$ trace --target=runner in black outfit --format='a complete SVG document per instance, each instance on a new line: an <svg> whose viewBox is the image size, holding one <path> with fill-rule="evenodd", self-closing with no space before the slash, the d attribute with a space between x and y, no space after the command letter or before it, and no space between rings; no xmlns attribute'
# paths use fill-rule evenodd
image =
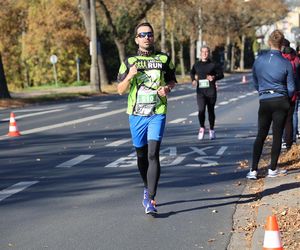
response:
<svg viewBox="0 0 300 250"><path fill-rule="evenodd" d="M215 139L215 133L214 129L215 123L215 114L214 110L217 97L216 85L216 81L224 77L222 69L217 64L213 62L209 59L210 53L210 48L206 46L201 47L201 60L195 63L190 73L193 85L197 87L197 92L198 116L200 127L198 137L199 141L204 138L205 126L205 117L206 105L208 112L210 129L209 132L210 139Z"/></svg>

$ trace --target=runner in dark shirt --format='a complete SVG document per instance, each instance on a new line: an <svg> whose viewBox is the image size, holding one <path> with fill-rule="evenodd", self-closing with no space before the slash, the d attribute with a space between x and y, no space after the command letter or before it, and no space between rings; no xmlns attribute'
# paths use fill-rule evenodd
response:
<svg viewBox="0 0 300 250"><path fill-rule="evenodd" d="M201 140L204 138L205 128L205 116L206 108L207 106L209 121L209 136L211 140L216 138L214 129L215 123L215 105L217 97L216 82L224 77L222 69L217 64L213 62L209 59L210 53L209 47L205 46L201 48L201 60L193 65L190 75L191 76L192 84L197 87L197 97L198 111L198 116L200 127L198 135L198 139Z"/></svg>

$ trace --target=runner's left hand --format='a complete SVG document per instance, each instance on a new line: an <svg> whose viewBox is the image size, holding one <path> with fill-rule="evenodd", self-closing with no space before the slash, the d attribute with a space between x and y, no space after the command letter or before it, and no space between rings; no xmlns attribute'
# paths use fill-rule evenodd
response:
<svg viewBox="0 0 300 250"><path fill-rule="evenodd" d="M167 86L161 86L158 90L157 92L159 96L165 97L170 91L169 87Z"/></svg>

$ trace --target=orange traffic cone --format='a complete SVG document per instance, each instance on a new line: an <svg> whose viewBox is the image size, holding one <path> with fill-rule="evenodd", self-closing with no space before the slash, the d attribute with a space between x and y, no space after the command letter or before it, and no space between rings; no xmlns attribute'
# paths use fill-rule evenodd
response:
<svg viewBox="0 0 300 250"><path fill-rule="evenodd" d="M280 237L280 233L279 231L277 222L275 214L271 216L268 216L267 221L265 227L265 233L263 246L263 250L283 250L283 249Z"/></svg>
<svg viewBox="0 0 300 250"><path fill-rule="evenodd" d="M246 83L247 82L246 77L244 74L242 78L242 83Z"/></svg>
<svg viewBox="0 0 300 250"><path fill-rule="evenodd" d="M12 112L11 111L10 117L9 132L7 135L13 137L19 136L21 135L19 131L18 130L16 122L14 113Z"/></svg>

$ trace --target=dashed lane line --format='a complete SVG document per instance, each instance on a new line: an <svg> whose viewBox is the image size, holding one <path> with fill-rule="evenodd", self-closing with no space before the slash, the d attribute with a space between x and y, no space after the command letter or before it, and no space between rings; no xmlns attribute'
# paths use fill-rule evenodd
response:
<svg viewBox="0 0 300 250"><path fill-rule="evenodd" d="M84 108L93 106L93 104L86 104L78 106L80 108Z"/></svg>
<svg viewBox="0 0 300 250"><path fill-rule="evenodd" d="M55 167L57 168L70 168L84 161L93 157L95 155L82 155L78 156L72 159L60 164Z"/></svg>
<svg viewBox="0 0 300 250"><path fill-rule="evenodd" d="M95 106L97 107L87 107L84 109L91 110L98 110L107 109L107 106L97 106L99 107Z"/></svg>
<svg viewBox="0 0 300 250"><path fill-rule="evenodd" d="M53 109L55 110L51 110L40 112L34 113L23 115L18 115L17 119L18 118L19 119L29 117L40 115L52 113L57 112L63 111L65 109ZM5 119L0 120L2 121L8 121L11 119L9 118L5 118Z"/></svg>
<svg viewBox="0 0 300 250"><path fill-rule="evenodd" d="M183 121L187 120L187 118L179 118L174 120L173 120L168 123L173 124L184 122Z"/></svg>
<svg viewBox="0 0 300 250"><path fill-rule="evenodd" d="M110 143L104 146L109 147L116 147L126 143L130 141L132 139L121 139L119 140L118 140L114 142Z"/></svg>
<svg viewBox="0 0 300 250"><path fill-rule="evenodd" d="M1 191L0 192L0 202L9 197L17 193L22 191L27 188L39 182L40 181L28 181L26 182L19 182Z"/></svg>

